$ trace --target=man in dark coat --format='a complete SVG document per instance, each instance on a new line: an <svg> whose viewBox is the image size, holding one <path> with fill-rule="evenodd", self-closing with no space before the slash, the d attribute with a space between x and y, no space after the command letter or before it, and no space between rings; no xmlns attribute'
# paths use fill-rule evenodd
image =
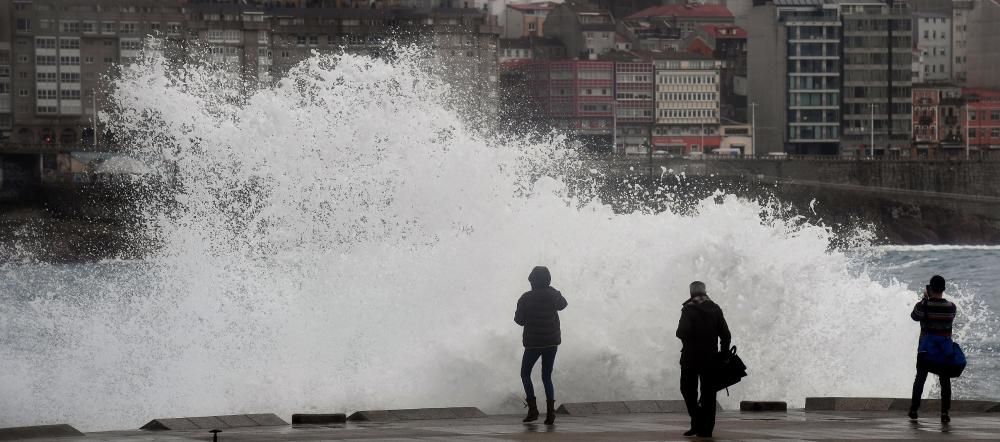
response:
<svg viewBox="0 0 1000 442"><path fill-rule="evenodd" d="M929 344L925 339L931 337L938 337L951 340L953 322L957 313L957 306L943 297L946 286L946 281L942 276L936 275L931 278L930 283L926 286L924 299L916 304L911 313L911 319L921 322L920 345L918 349L917 372L913 386L910 410L908 416L914 420L918 419L918 411L920 407L922 393L929 372L929 368L921 356L921 351L925 351L925 346ZM949 376L939 376L941 399L941 423L950 423L950 418L949 414L951 402L951 384Z"/></svg>
<svg viewBox="0 0 1000 442"><path fill-rule="evenodd" d="M551 378L557 349L561 342L561 332L558 312L567 307L567 302L560 292L549 285L551 281L551 275L546 267L538 266L533 269L528 278L532 289L522 295L518 301L514 319L515 323L524 327L522 338L524 349L520 374L525 391L529 410L524 422L531 422L537 419L539 414L530 374L538 359L542 358L542 377L547 401L547 413L545 424L550 425L554 423L555 416L554 401L554 387Z"/></svg>
<svg viewBox="0 0 1000 442"><path fill-rule="evenodd" d="M682 340L681 370L680 387L691 421L691 428L684 436L711 437L715 423L716 401L716 391L708 378L720 359L720 340L722 350L728 351L731 341L731 335L721 308L707 296L705 284L698 280L690 284L690 297L683 305L676 336ZM699 379L701 384L701 398L697 398Z"/></svg>

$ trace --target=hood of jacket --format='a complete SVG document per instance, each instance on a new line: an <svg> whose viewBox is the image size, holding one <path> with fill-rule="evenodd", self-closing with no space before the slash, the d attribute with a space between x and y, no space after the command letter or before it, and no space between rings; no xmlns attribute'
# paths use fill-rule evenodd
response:
<svg viewBox="0 0 1000 442"><path fill-rule="evenodd" d="M547 267L541 266L535 266L529 275L528 279L533 290L548 287L551 282L551 276Z"/></svg>

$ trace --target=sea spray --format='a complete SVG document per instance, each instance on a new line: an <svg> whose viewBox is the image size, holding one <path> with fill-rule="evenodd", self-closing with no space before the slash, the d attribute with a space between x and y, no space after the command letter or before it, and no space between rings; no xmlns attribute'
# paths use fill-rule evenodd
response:
<svg viewBox="0 0 1000 442"><path fill-rule="evenodd" d="M84 429L136 428L150 418L251 412L350 411L361 409L465 405L506 412L520 395L520 329L512 321L514 304L533 265L547 265L570 304L562 314L563 337L554 377L559 401L677 398L679 342L673 335L690 280L706 281L710 296L722 306L750 375L721 400L729 408L742 399L785 400L796 406L812 395L906 396L917 338L908 314L915 296L899 284L881 284L851 270L851 257L832 247L829 228L764 216L768 208L723 194L699 202L690 215L645 211L622 213L566 184L591 173L563 143L494 138L470 129L442 96L448 87L425 70L422 58L404 51L392 62L351 55L318 55L303 62L274 86L249 91L226 83L210 65L191 65L175 71L155 56L125 70L113 96L117 111L108 117L117 131L131 134L132 154L158 163L172 190L145 208L146 229L160 247L145 261L101 263L81 276L74 266L2 267L4 282L0 315L0 426L67 422Z"/></svg>

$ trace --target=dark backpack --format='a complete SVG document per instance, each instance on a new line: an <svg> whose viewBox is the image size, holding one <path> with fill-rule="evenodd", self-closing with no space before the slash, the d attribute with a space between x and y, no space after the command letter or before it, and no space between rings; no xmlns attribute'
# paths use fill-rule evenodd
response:
<svg viewBox="0 0 1000 442"><path fill-rule="evenodd" d="M737 346L732 346L730 350L721 352L719 354L717 363L712 372L710 384L714 391L719 391L725 389L741 381L743 377L747 376L746 366L737 354Z"/></svg>

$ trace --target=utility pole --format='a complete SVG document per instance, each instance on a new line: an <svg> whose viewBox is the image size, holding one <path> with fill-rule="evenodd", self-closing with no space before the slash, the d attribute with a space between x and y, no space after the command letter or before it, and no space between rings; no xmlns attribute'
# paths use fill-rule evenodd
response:
<svg viewBox="0 0 1000 442"><path fill-rule="evenodd" d="M756 155L756 138L755 115L755 110L758 105L756 102L751 102L751 115L752 119L751 124L752 124L751 133L751 154Z"/></svg>
<svg viewBox="0 0 1000 442"><path fill-rule="evenodd" d="M874 114L875 104L871 102L870 107L871 111L870 128L870 144L871 158L873 159L875 158L874 147L875 140L874 123Z"/></svg>
<svg viewBox="0 0 1000 442"><path fill-rule="evenodd" d="M894 23L893 16L894 0L886 0L889 7L887 19L888 39L887 45L888 47L888 68L887 87L888 91L887 106L887 149L891 146L893 133L893 111L892 107L893 91L893 33ZM873 148L873 159L874 157L874 146Z"/></svg>
<svg viewBox="0 0 1000 442"><path fill-rule="evenodd" d="M970 110L969 103L969 99L967 96L965 104L965 127L966 153L966 160L970 160L970 147L971 131L969 114Z"/></svg>
<svg viewBox="0 0 1000 442"><path fill-rule="evenodd" d="M93 113L94 147L94 151L99 151L99 118L97 110L97 102L96 97L97 93L97 89L96 87L92 89L92 109Z"/></svg>

